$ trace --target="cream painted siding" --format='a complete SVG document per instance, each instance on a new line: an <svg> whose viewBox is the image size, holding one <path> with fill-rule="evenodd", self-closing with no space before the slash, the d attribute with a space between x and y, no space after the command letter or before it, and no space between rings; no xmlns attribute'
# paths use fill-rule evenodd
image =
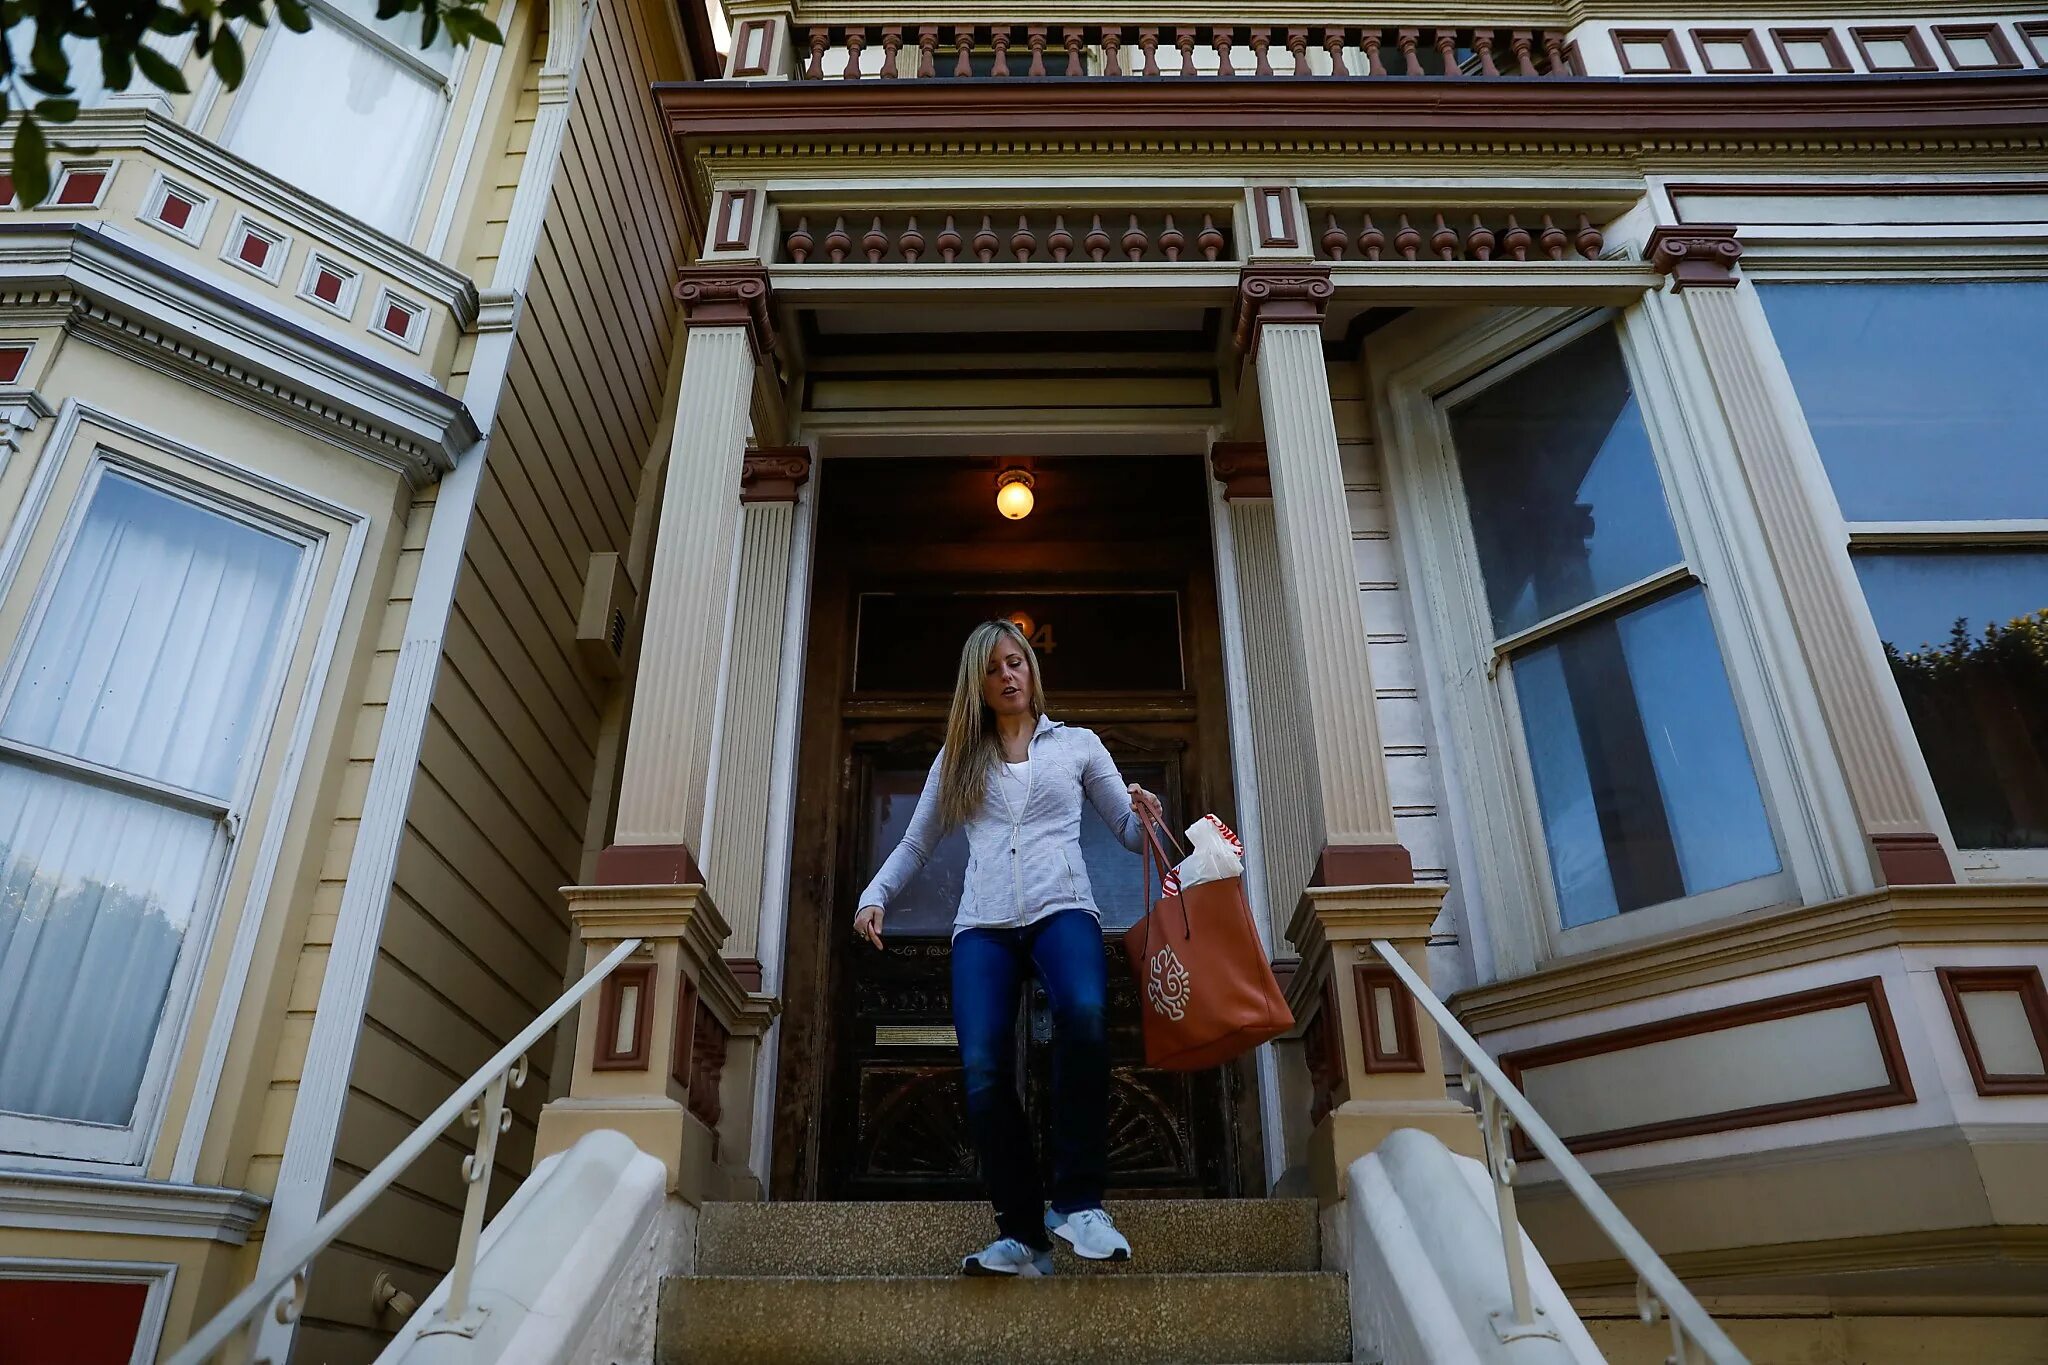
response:
<svg viewBox="0 0 2048 1365"><path fill-rule="evenodd" d="M578 880L607 684L580 667L572 630L590 554L627 549L640 473L654 439L676 321L671 287L686 231L680 186L665 148L649 86L682 75L678 58L655 62L675 41L657 11L626 0L599 0L476 503L341 1131L329 1199L339 1196L449 1092L561 991L571 943L559 887ZM369 1358L395 1324L373 1315L369 1287L380 1269L421 1298L453 1259L462 1195L459 1132L420 1162L348 1232L317 1268L298 1358L337 1362ZM513 1098L513 1126L499 1145L492 1203L501 1204L530 1166L537 1112L551 1091L552 1041L530 1052L531 1079ZM522 101L499 175L508 185L481 210L489 221L476 267L488 276L532 125L531 101ZM356 747L367 761L376 733L367 726ZM328 872L345 875L345 849Z"/></svg>
<svg viewBox="0 0 2048 1365"><path fill-rule="evenodd" d="M1413 614L1392 529L1383 460L1376 443L1369 391L1363 366L1343 362L1327 367L1345 485L1356 570L1366 627L1390 795L1399 840L1410 851L1417 882L1448 883L1451 852L1448 828L1441 812L1442 786L1424 685L1424 671L1412 630ZM1431 956L1432 981L1442 995L1468 984L1470 972L1462 949ZM1458 918L1454 891L1437 926L1440 947L1456 945Z"/></svg>

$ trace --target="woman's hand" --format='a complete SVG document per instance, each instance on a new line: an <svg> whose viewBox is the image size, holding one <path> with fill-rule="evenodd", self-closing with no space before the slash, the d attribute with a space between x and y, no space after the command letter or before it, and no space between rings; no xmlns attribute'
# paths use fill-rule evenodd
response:
<svg viewBox="0 0 2048 1365"><path fill-rule="evenodd" d="M861 907L856 917L854 924L856 936L866 940L879 951L884 947L881 931L885 911L879 904Z"/></svg>
<svg viewBox="0 0 2048 1365"><path fill-rule="evenodd" d="M1157 797L1137 784L1131 783L1126 785L1130 795L1133 812L1143 817L1149 816L1154 821L1164 825L1163 807Z"/></svg>

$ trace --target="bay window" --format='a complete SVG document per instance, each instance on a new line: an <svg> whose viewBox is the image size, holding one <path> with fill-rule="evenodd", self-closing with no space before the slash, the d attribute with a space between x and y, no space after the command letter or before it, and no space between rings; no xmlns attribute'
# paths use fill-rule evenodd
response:
<svg viewBox="0 0 2048 1365"><path fill-rule="evenodd" d="M248 773L270 723L308 554L308 543L241 512L103 460L92 469L80 514L47 579L0 689L0 1145L10 1150L100 1160L138 1160L138 1118L169 1064L174 1006L193 975L247 799Z"/></svg>
<svg viewBox="0 0 2048 1365"><path fill-rule="evenodd" d="M2042 362L2048 355L2048 281L1765 282L1757 290L1845 524L1850 554L1890 669L1956 844L1971 851L2048 850L2048 391Z"/></svg>
<svg viewBox="0 0 2048 1365"><path fill-rule="evenodd" d="M425 50L411 42L418 16L378 21L374 0L307 0L314 27L302 35L274 26L266 37L255 68L238 99L227 139L229 148L311 194L394 236L408 236L420 205L452 100L456 49L444 34Z"/></svg>

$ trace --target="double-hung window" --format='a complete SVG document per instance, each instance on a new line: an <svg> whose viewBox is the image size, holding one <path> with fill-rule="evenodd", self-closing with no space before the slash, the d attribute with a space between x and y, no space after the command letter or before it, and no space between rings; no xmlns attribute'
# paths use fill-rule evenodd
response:
<svg viewBox="0 0 2048 1365"><path fill-rule="evenodd" d="M278 526L101 458L0 687L0 1148L35 1154L132 1163L141 1159L142 1128L170 1065L180 1001L189 990L248 798L251 770L270 725L311 555L309 543Z"/></svg>
<svg viewBox="0 0 2048 1365"><path fill-rule="evenodd" d="M273 25L246 89L239 96L227 140L230 149L319 198L394 236L408 236L420 206L452 100L456 50L444 35L424 51L408 39L417 34L417 15L377 21L375 0L307 0L313 29L300 35Z"/></svg>
<svg viewBox="0 0 2048 1365"><path fill-rule="evenodd" d="M1757 292L1839 507L1854 569L1951 833L1968 861L1996 875L2048 876L2048 280L1934 281L1762 282Z"/></svg>

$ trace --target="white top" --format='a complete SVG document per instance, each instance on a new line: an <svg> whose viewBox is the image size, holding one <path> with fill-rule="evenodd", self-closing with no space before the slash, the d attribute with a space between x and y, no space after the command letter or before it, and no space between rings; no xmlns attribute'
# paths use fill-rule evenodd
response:
<svg viewBox="0 0 2048 1365"><path fill-rule="evenodd" d="M1008 776L1016 782L1021 789L1028 789L1030 784L1030 776L1031 762L1028 758L1024 761L1014 763L1006 762L1004 766Z"/></svg>

